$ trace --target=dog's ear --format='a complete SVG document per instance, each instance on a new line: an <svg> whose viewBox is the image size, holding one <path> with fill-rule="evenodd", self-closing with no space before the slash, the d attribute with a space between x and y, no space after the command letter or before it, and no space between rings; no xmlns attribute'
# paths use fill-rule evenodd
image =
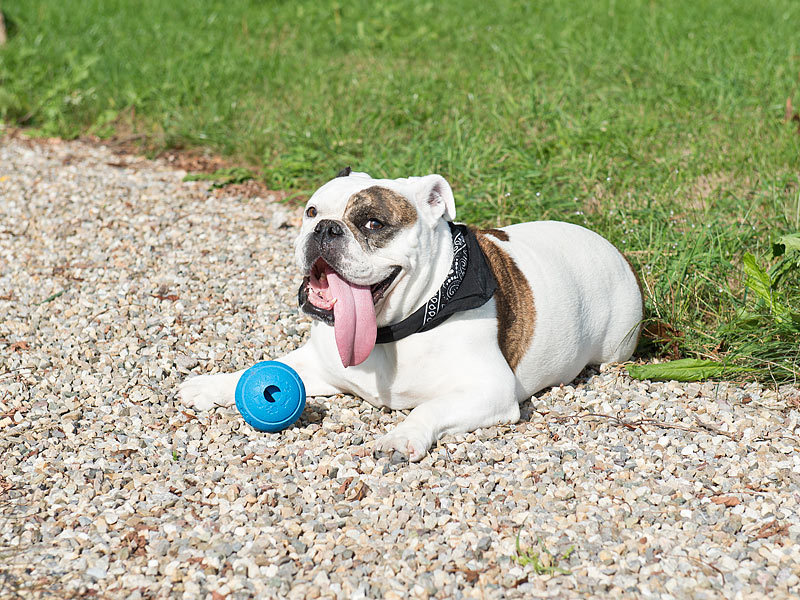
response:
<svg viewBox="0 0 800 600"><path fill-rule="evenodd" d="M450 185L441 175L433 174L425 176L409 178L413 183L416 200L420 211L426 214L434 221L443 218L447 221L453 221L456 214L454 197Z"/></svg>
<svg viewBox="0 0 800 600"><path fill-rule="evenodd" d="M334 179L344 177L360 177L370 179L370 175L368 173L352 171L351 167L347 166L339 171L336 175Z"/></svg>

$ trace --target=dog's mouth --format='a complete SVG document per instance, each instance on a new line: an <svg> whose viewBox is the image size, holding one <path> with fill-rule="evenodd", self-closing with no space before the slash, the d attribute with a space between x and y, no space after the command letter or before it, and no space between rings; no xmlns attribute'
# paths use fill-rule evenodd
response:
<svg viewBox="0 0 800 600"><path fill-rule="evenodd" d="M374 346L377 333L375 310L375 304L382 299L401 271L400 267L394 267L388 277L372 285L360 285L349 282L342 277L323 259L319 258L312 266L300 289L298 298L302 311L334 327L337 346L344 367L360 364L366 359Z"/></svg>
<svg viewBox="0 0 800 600"><path fill-rule="evenodd" d="M302 286L304 292L301 307L305 301L316 310L314 315L329 324L334 324L334 307L338 299L331 290L329 279L331 275L337 276L345 283L352 288L369 287L373 305L377 304L384 296L386 292L401 271L401 267L394 267L390 275L381 281L370 286L360 286L347 282L332 269L323 258L319 258L312 266L310 272L304 279Z"/></svg>

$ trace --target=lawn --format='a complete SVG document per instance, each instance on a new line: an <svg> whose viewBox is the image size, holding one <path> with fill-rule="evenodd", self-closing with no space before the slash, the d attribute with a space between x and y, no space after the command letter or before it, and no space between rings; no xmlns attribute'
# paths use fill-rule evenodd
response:
<svg viewBox="0 0 800 600"><path fill-rule="evenodd" d="M599 231L625 251L642 275L647 294L648 324L661 340L642 348L640 356L711 358L757 370L744 374L768 381L796 381L800 375L800 277L793 241L773 249L773 242L800 229L800 131L786 98L800 106L800 3L793 1L632 1L493 2L439 2L207 1L1 0L10 39L0 51L0 120L36 135L71 137L86 135L136 138L148 152L201 146L252 169L271 187L306 194L345 165L389 178L439 171L452 183L461 220L493 225L548 217L580 223ZM742 265L749 263L749 285Z"/></svg>

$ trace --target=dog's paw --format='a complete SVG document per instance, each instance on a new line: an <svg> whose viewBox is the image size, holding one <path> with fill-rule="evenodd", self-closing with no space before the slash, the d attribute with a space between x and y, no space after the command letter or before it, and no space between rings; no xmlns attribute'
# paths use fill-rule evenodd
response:
<svg viewBox="0 0 800 600"><path fill-rule="evenodd" d="M203 411L219 406L229 406L231 402L229 396L230 386L226 379L227 375L201 375L189 379L180 384L177 392L179 400L188 407Z"/></svg>
<svg viewBox="0 0 800 600"><path fill-rule="evenodd" d="M376 451L391 453L395 451L408 458L409 461L416 462L422 459L426 455L431 443L426 432L416 431L412 428L401 425L382 437L376 444Z"/></svg>

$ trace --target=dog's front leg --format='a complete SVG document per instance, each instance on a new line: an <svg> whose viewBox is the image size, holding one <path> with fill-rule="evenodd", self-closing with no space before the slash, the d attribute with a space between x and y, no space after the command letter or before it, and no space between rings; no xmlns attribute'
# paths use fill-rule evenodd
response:
<svg viewBox="0 0 800 600"><path fill-rule="evenodd" d="M190 407L200 410L207 410L216 406L228 407L234 404L236 387L241 376L245 370L241 370L233 373L202 375L190 378L182 383L178 389L178 396L182 403ZM308 343L296 350L276 360L293 368L301 377L304 383L307 396L323 396L332 395L341 391L325 380L323 370L314 348Z"/></svg>
<svg viewBox="0 0 800 600"><path fill-rule="evenodd" d="M452 391L415 407L401 424L380 439L376 447L378 451L388 451L397 450L414 462L421 460L435 441L445 434L470 432L476 429L501 424L514 423L519 420L520 413L512 375L510 380L504 383L488 378L469 386L462 386L459 391Z"/></svg>
<svg viewBox="0 0 800 600"><path fill-rule="evenodd" d="M180 384L178 390L178 396L183 405L199 410L207 410L217 406L227 407L235 403L235 388L245 369L232 373L222 373L196 376L188 379Z"/></svg>

